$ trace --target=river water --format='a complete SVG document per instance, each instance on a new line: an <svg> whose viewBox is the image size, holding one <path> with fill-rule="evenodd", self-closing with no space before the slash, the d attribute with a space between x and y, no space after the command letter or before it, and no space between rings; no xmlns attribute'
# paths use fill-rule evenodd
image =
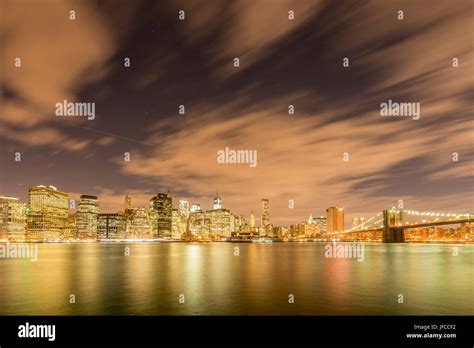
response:
<svg viewBox="0 0 474 348"><path fill-rule="evenodd" d="M364 244L363 262L355 258L325 257L325 243L303 243L225 243L193 244L182 243L80 244L38 244L38 259L35 263L27 259L0 259L0 315L474 315L474 245L420 244Z"/></svg>

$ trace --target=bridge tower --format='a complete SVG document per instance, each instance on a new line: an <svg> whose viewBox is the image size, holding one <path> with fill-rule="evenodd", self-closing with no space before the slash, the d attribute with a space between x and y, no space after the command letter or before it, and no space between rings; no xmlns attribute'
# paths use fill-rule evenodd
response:
<svg viewBox="0 0 474 348"><path fill-rule="evenodd" d="M403 227L397 227L399 222L403 222L403 215L401 210L383 210L383 242L388 243L401 243L405 242L404 231Z"/></svg>

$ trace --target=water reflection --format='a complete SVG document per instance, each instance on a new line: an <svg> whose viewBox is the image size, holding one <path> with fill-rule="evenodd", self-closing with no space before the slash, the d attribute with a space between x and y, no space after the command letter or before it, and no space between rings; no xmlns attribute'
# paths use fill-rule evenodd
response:
<svg viewBox="0 0 474 348"><path fill-rule="evenodd" d="M365 260L359 263L356 259L324 258L324 244L309 243L237 244L136 243L131 244L39 244L39 260L0 259L0 315L257 315L470 315L474 314L473 291L474 245L458 245L458 257L452 254L453 245L391 244L365 244ZM404 294L404 304L397 303L397 294ZM295 303L288 303L288 294L295 295ZM185 304L179 302L179 294L185 294ZM130 247L130 256L125 256L125 247ZM70 294L75 294L75 303L70 303ZM240 255L233 255L237 246Z"/></svg>

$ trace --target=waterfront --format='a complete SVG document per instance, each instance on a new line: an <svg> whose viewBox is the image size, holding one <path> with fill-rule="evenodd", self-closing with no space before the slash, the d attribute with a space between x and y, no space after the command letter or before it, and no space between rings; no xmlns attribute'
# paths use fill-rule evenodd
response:
<svg viewBox="0 0 474 348"><path fill-rule="evenodd" d="M474 245L424 244L390 244L370 243L364 244L364 258L362 262L349 258L325 258L324 243L211 243L207 244L183 243L80 243L76 244L38 244L38 262L25 259L0 259L0 315L7 315L423 315L474 315L474 283L473 279ZM294 294L295 303L288 303L288 294ZM75 304L69 303L71 294L75 294ZM130 247L130 256L124 256L126 247ZM399 294L403 294L403 304L397 301ZM184 303L179 302L179 294L184 294ZM458 247L458 256L452 253Z"/></svg>

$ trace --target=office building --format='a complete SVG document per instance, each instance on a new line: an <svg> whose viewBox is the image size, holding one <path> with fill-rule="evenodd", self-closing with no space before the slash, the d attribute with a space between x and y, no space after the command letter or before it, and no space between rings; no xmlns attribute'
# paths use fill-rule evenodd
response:
<svg viewBox="0 0 474 348"><path fill-rule="evenodd" d="M125 214L121 213L99 213L98 216L98 225L97 229L98 239L122 239L126 238L127 220Z"/></svg>
<svg viewBox="0 0 474 348"><path fill-rule="evenodd" d="M10 240L14 241L19 240L24 240L26 236L26 204L19 201L19 198L12 197L0 196L0 240Z"/></svg>
<svg viewBox="0 0 474 348"><path fill-rule="evenodd" d="M222 207L222 200L219 196L217 190L217 193L213 200L213 208L214 210L221 209Z"/></svg>
<svg viewBox="0 0 474 348"><path fill-rule="evenodd" d="M55 240L61 238L66 227L69 215L68 208L68 194L60 191L56 187L42 185L29 188L28 193L28 206L26 239L31 241L48 240Z"/></svg>
<svg viewBox="0 0 474 348"><path fill-rule="evenodd" d="M170 193L159 193L156 197L154 209L156 213L157 221L157 236L161 238L171 238L172 232L172 197Z"/></svg>
<svg viewBox="0 0 474 348"><path fill-rule="evenodd" d="M327 232L329 233L336 232L340 232L344 231L345 227L344 226L344 212L343 208L339 207L331 207L327 209Z"/></svg>
<svg viewBox="0 0 474 348"><path fill-rule="evenodd" d="M81 195L76 214L76 220L77 238L82 239L97 239L97 228L99 209L99 204L97 196L87 195Z"/></svg>
<svg viewBox="0 0 474 348"><path fill-rule="evenodd" d="M143 207L136 208L127 209L126 214L128 218L127 233L127 238L134 239L148 239L152 238L151 228L147 210Z"/></svg>
<svg viewBox="0 0 474 348"><path fill-rule="evenodd" d="M261 202L261 226L265 228L266 226L270 224L269 207L269 200L267 199L262 199Z"/></svg>

